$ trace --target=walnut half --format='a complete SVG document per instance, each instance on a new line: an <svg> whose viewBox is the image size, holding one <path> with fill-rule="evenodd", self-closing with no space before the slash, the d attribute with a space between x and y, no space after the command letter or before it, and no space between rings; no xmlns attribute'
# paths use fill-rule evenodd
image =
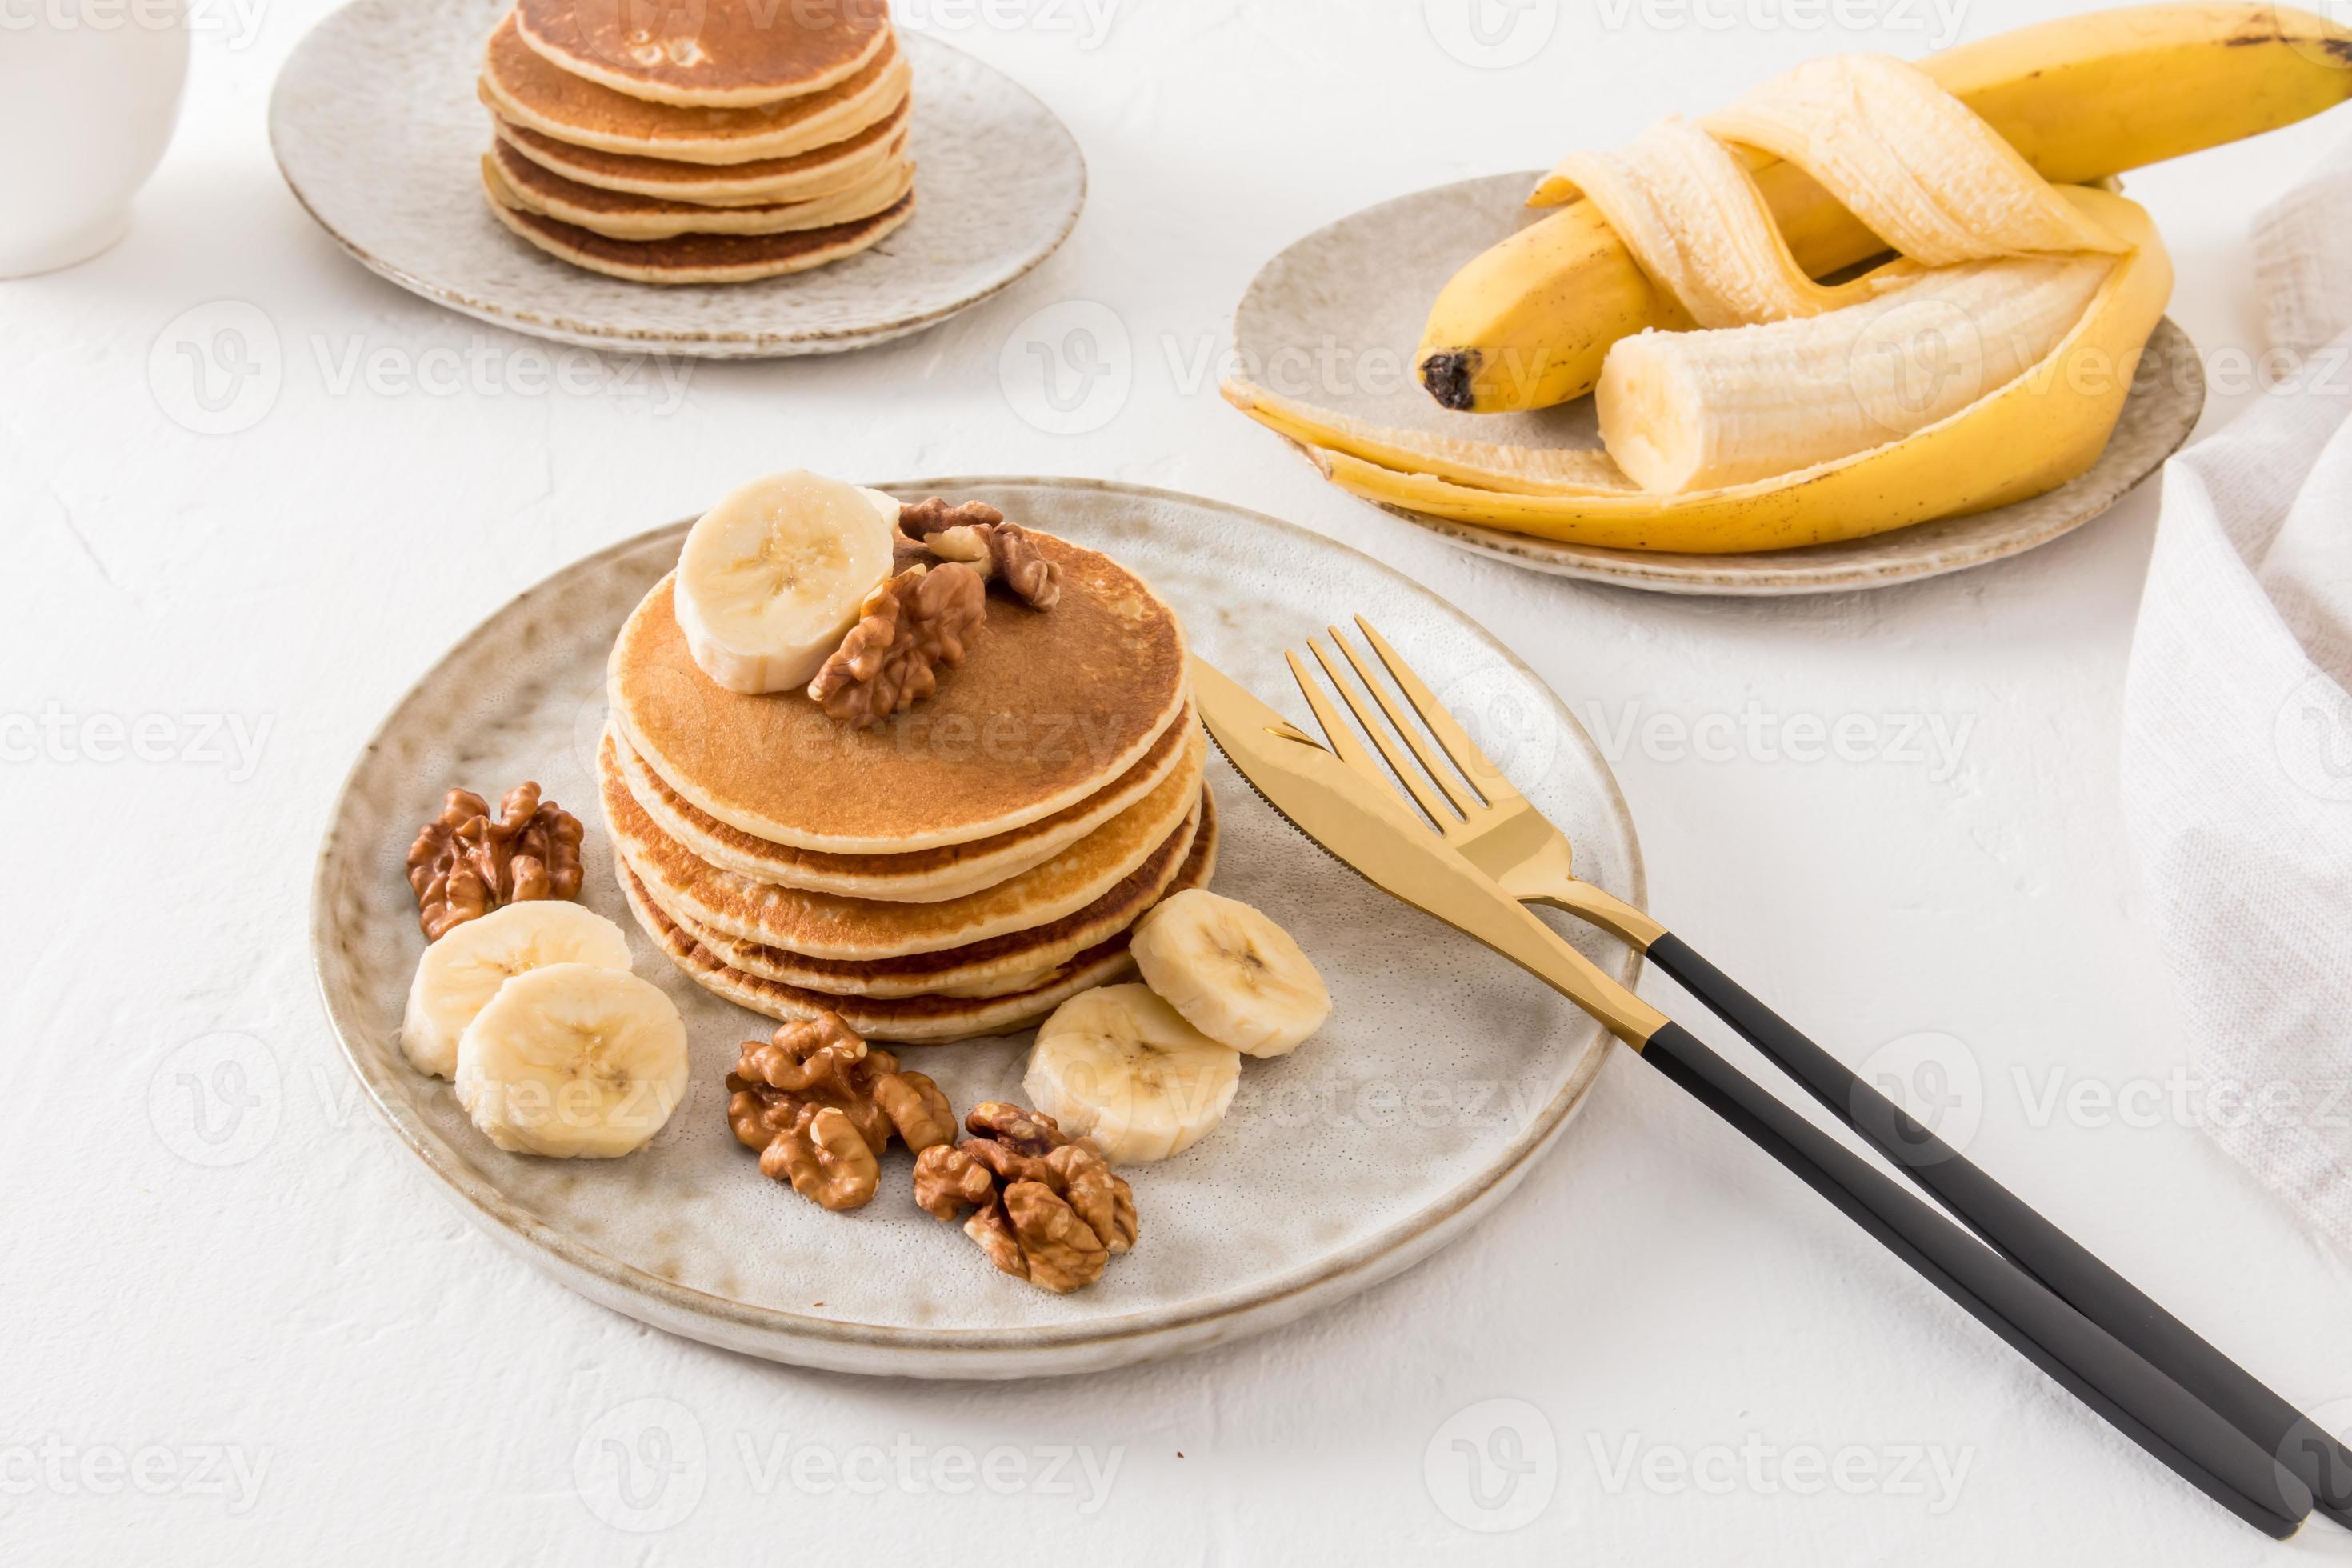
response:
<svg viewBox="0 0 2352 1568"><path fill-rule="evenodd" d="M729 1078L729 1124L740 1142L761 1152L761 1171L826 1208L837 1211L859 1207L873 1199L878 1181L878 1159L894 1135L918 1153L946 1143L954 1136L954 1117L944 1095L926 1074L900 1071L895 1056L872 1049L835 1014L826 1011L814 1019L781 1025L768 1042L746 1041Z"/></svg>
<svg viewBox="0 0 2352 1568"><path fill-rule="evenodd" d="M541 798L539 784L526 781L504 796L499 819L493 820L483 796L464 789L450 789L440 816L424 826L406 855L406 874L419 907L421 930L430 942L452 928L511 902L578 897L582 883L581 847L584 831L576 817Z"/></svg>
<svg viewBox="0 0 2352 1568"><path fill-rule="evenodd" d="M1131 1250L1139 1231L1131 1186L1112 1172L1091 1140L1068 1141L1052 1117L997 1102L976 1106L965 1121L972 1135L954 1145L938 1144L919 1153L914 1176L917 1203L935 1218L950 1222L971 1208L964 1228L1000 1270L1060 1294L1080 1289L1098 1279L1109 1257Z"/></svg>
<svg viewBox="0 0 2352 1568"><path fill-rule="evenodd" d="M969 637L985 621L985 582L971 567L951 562L930 567L919 563L885 581L865 598L860 618L811 682L806 693L830 715L863 729L913 706L937 689L937 670L961 663Z"/></svg>

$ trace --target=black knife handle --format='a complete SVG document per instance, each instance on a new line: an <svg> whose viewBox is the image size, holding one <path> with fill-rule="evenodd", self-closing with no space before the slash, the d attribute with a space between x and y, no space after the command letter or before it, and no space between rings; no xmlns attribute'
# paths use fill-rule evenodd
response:
<svg viewBox="0 0 2352 1568"><path fill-rule="evenodd" d="M1649 957L1994 1248L2213 1410L2298 1477L2327 1516L2352 1526L2352 1454L2302 1413L2180 1321L1670 932L1649 944Z"/></svg>
<svg viewBox="0 0 2352 1568"><path fill-rule="evenodd" d="M2293 1535L2311 1508L2310 1490L2264 1449L2129 1348L1741 1074L1679 1026L1669 1022L1643 1047L1641 1056L1804 1181L1931 1283L2152 1456L2245 1521L2280 1540Z"/></svg>

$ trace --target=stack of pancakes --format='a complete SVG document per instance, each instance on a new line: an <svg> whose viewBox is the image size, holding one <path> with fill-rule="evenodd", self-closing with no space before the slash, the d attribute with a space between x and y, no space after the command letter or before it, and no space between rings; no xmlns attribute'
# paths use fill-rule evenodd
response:
<svg viewBox="0 0 2352 1568"><path fill-rule="evenodd" d="M481 171L492 212L522 239L576 266L629 280L669 284L742 281L803 270L867 249L912 215L914 166L908 157L910 69L881 0L699 0L691 7L613 5L609 0L520 0L490 37L478 90L494 115L496 138Z"/></svg>
<svg viewBox="0 0 2352 1568"><path fill-rule="evenodd" d="M608 671L609 720L599 754L600 791L625 895L642 927L691 978L719 995L782 1020L834 1011L869 1039L935 1043L1025 1028L1076 993L1125 975L1129 928L1160 899L1209 880L1218 836L1203 778L1207 746L1188 693L1184 637L1173 613L1142 582L1103 555L1033 531L1038 548L1063 571L1060 602L1043 613L992 596L987 621L934 695L909 711L863 731L830 717L800 692L750 696L719 688L692 662L667 577L637 606L617 639Z"/></svg>

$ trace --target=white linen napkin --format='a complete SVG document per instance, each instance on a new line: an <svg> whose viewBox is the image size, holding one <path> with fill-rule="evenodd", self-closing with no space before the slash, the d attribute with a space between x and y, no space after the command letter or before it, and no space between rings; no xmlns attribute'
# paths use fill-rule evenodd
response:
<svg viewBox="0 0 2352 1568"><path fill-rule="evenodd" d="M2124 810L2168 970L2190 1031L2199 1121L2217 1141L2335 1245L2352 1251L2352 142L2258 220L2255 246L2279 384L2228 427L2178 455L2165 468L2159 523L2126 679L2121 763Z"/></svg>

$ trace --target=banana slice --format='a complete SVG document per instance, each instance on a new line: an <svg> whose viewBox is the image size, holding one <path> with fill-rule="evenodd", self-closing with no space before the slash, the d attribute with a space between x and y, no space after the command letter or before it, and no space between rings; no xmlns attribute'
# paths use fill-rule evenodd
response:
<svg viewBox="0 0 2352 1568"><path fill-rule="evenodd" d="M1022 1086L1034 1106L1054 1116L1070 1135L1091 1137L1108 1158L1118 1163L1155 1161L1181 1152L1216 1128L1235 1093L1239 1079L1239 1054L1202 1035L1144 985L1129 984L1088 990L1063 1004L1038 1031Z"/></svg>
<svg viewBox="0 0 2352 1568"><path fill-rule="evenodd" d="M675 584L675 612L694 660L714 681L730 690L756 694L803 688L856 620L864 597L891 573L897 503L887 515L870 492L802 469L754 480L728 495L695 523L681 552Z"/></svg>
<svg viewBox="0 0 2352 1568"><path fill-rule="evenodd" d="M688 1087L686 1031L676 1007L656 986L626 972L572 962L535 969L508 981L465 1029L460 1041L455 1083L457 1099L480 1131L500 1149L557 1157L609 1158L626 1154L644 1145L666 1122Z"/></svg>
<svg viewBox="0 0 2352 1568"><path fill-rule="evenodd" d="M1246 1055L1264 1058L1286 1055L1318 1029L1332 1012L1332 1001L1321 976L1293 938L1261 911L1239 901L1198 889L1180 892L1158 905L1135 927L1130 948L1145 982L1200 1032Z"/></svg>
<svg viewBox="0 0 2352 1568"><path fill-rule="evenodd" d="M626 941L616 923L569 900L546 900L512 903L450 930L426 948L412 983L400 1035L404 1053L420 1072L448 1079L456 1070L460 1037L467 1026L510 977L556 963L582 963L610 970L628 970L631 961Z"/></svg>

